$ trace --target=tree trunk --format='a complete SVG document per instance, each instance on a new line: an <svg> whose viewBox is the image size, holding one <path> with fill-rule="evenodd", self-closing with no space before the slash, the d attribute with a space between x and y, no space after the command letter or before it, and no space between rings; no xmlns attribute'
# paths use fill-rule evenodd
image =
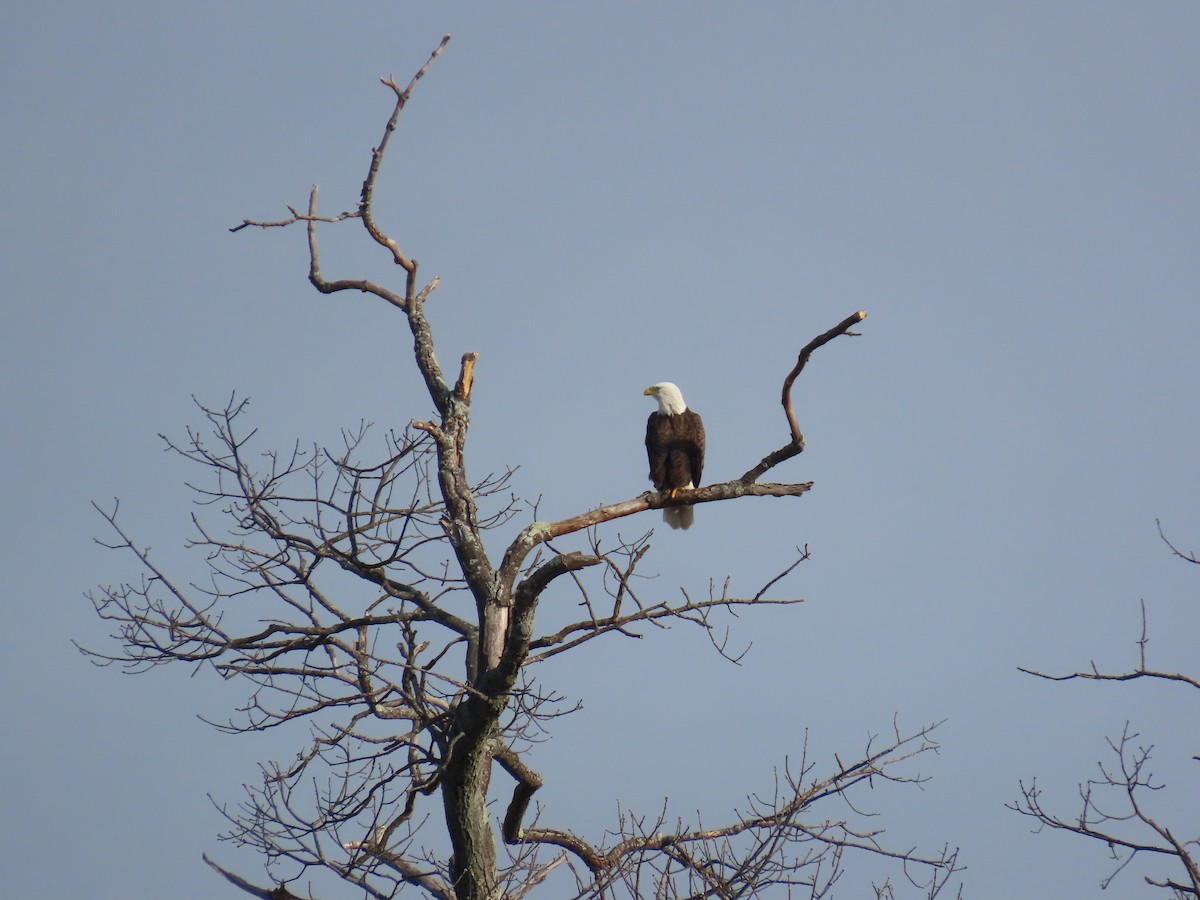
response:
<svg viewBox="0 0 1200 900"><path fill-rule="evenodd" d="M490 900L496 896L497 878L495 837L489 819L486 803L492 760L490 741L496 718L486 702L479 697L469 697L462 702L457 711L457 737L453 743L443 774L441 787L448 830L453 846L449 867L454 889L458 900Z"/></svg>

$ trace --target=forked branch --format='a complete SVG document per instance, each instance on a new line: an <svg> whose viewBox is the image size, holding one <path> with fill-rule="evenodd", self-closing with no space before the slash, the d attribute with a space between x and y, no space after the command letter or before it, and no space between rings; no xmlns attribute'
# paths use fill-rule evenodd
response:
<svg viewBox="0 0 1200 900"><path fill-rule="evenodd" d="M1024 667L1018 667L1018 671L1051 681L1068 681L1077 679L1101 681L1130 681L1144 678L1176 682L1200 689L1200 678L1180 673L1155 670L1147 667L1146 648L1149 641L1145 601L1141 600L1141 635L1137 642L1139 649L1139 664L1135 669L1122 673L1110 673L1102 672L1093 660L1090 670L1055 675Z"/></svg>

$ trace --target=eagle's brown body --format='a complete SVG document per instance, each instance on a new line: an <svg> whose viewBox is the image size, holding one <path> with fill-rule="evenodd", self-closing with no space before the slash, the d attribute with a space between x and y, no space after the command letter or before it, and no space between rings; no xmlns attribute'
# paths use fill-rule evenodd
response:
<svg viewBox="0 0 1200 900"><path fill-rule="evenodd" d="M664 491L693 488L699 485L703 468L705 441L704 427L699 415L688 408L680 414L666 415L657 411L651 413L647 421L646 446L650 468L649 477L657 490Z"/></svg>

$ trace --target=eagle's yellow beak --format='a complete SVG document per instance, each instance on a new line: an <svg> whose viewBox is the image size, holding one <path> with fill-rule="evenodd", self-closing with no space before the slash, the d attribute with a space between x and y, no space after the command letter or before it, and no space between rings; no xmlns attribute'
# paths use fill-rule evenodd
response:
<svg viewBox="0 0 1200 900"><path fill-rule="evenodd" d="M655 393L652 387L648 387L643 392L644 396L650 396Z"/></svg>

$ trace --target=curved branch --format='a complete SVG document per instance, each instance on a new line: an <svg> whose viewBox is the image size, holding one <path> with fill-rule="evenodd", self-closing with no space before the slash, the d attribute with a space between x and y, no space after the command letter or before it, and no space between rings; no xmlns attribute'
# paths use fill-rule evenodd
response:
<svg viewBox="0 0 1200 900"><path fill-rule="evenodd" d="M499 637L505 641L502 653L494 653L501 660L494 675L498 683L487 685L490 690L500 689L506 691L515 683L516 677L528 654L533 634L534 622L538 599L551 582L562 575L599 564L603 561L600 557L585 555L578 551L555 556L524 579L514 592L511 610L511 621L504 623L505 627L498 630Z"/></svg>
<svg viewBox="0 0 1200 900"><path fill-rule="evenodd" d="M401 309L406 309L406 300L393 292L371 281L363 279L342 279L331 282L324 279L320 272L318 248L316 234L316 222L321 221L335 221L318 217L316 212L319 190L317 185L313 185L310 194L308 215L302 219L307 222L307 232L310 260L309 282L321 293L329 294L345 290L354 290L375 295ZM364 212L361 211L354 216L362 217Z"/></svg>
<svg viewBox="0 0 1200 900"><path fill-rule="evenodd" d="M1162 528L1160 519L1155 519L1156 525L1160 537L1172 552L1176 556L1188 562L1200 565L1200 560L1195 553L1186 553L1178 549L1165 535Z"/></svg>
<svg viewBox="0 0 1200 900"><path fill-rule="evenodd" d="M302 215L289 205L290 219L275 221L261 221L246 219L228 230L234 233L251 226L262 228L283 227L302 221L307 223L310 254L310 282L320 291L327 294L343 290L356 290L373 294L402 309L416 298L417 261L403 253L396 240L384 233L375 220L373 208L373 193L388 143L412 91L447 45L451 36L446 34L421 68L402 90L392 77L381 79L382 83L392 89L396 97L396 102L377 147L373 148L368 172L363 182L357 212L345 212L333 217L321 217L316 214L317 190L315 184L311 190L308 214ZM315 222L338 222L350 218L360 218L372 239L390 252L394 263L402 267L407 273L405 293L401 296L369 280L347 279L330 282L320 276L315 233Z"/></svg>
<svg viewBox="0 0 1200 900"><path fill-rule="evenodd" d="M373 193L376 181L391 134L395 131L399 118L416 84L426 73L450 40L450 34L445 34L424 65L413 77L402 91L392 78L381 79L382 83L391 88L396 95L396 103L378 146L373 149L371 163L362 187L359 208L364 225L372 239L391 252L395 263L405 269L407 274L405 300L410 301L414 298L417 269L417 261L405 256L395 240L383 233L375 221L373 213Z"/></svg>
<svg viewBox="0 0 1200 900"><path fill-rule="evenodd" d="M809 342L802 350L795 366L784 381L781 400L789 425L794 444L799 448L797 453L804 448L804 440L795 415L790 396L793 383L807 363L809 358L814 351L836 337L845 334L854 334L848 329L867 317L866 310L858 310L833 328Z"/></svg>

